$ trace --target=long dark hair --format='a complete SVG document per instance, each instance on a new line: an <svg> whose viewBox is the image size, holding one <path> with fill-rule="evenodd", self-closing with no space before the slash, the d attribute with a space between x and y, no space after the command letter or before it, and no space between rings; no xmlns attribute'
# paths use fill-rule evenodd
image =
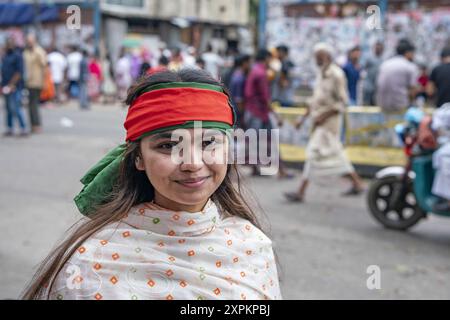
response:
<svg viewBox="0 0 450 320"><path fill-rule="evenodd" d="M89 217L81 220L69 229L69 236L46 257L39 267L29 286L24 291L22 298L27 299L48 299L55 279L58 274L78 247L90 237L109 224L120 220L129 212L132 207L141 203L153 201L154 189L144 171L137 170L135 166L135 159L140 153L140 141L128 142L120 170L119 178L108 202L97 207ZM228 164L228 170L223 182L213 194L212 199L220 211L228 215L241 217L249 221L259 228L267 233L266 224L262 225L261 220L262 211L255 200L243 185L238 168L235 164ZM220 85L228 95L226 88L202 70L185 69L177 72L165 71L142 78L128 90L126 102L129 105L140 95L145 88L151 85L168 82L195 82ZM259 208L260 216L255 213L254 208ZM250 203L247 199L252 199Z"/></svg>

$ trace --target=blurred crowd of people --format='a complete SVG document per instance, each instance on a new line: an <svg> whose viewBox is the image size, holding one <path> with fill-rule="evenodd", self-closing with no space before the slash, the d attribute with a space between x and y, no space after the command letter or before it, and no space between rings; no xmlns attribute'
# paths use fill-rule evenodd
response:
<svg viewBox="0 0 450 320"><path fill-rule="evenodd" d="M220 79L229 89L238 114L238 122L241 127L265 127L273 101L287 107L295 105L292 71L295 65L289 57L289 48L285 44L269 50L261 50L253 56L240 54L234 49L218 55L210 43L204 52L199 52L193 47L168 49L163 46L153 52L144 47L122 48L117 59L113 61L108 52L94 54L76 46L66 47L64 52L55 48L44 49L38 44L34 35L30 33L26 39L26 46L22 48L16 46L13 36L7 38L1 61L1 81L6 110L7 137L13 135L13 124L17 118L21 136L42 131L39 104L43 102L58 106L71 99L77 99L81 109L88 110L92 101L108 104L124 100L128 89L140 76L152 74L165 69L174 70L185 68L203 68L215 78ZM397 55L388 58L384 57L384 45L380 41L375 44L371 54L361 57L361 48L357 46L348 51L347 60L341 63L336 58L336 64L341 67L345 75L348 98L348 105L379 105L385 113L402 111L413 103L439 106L450 101L450 46L442 50L442 63L431 70L426 66L414 64L414 46L407 40L400 40L397 49ZM21 107L23 101L27 105L29 124L28 126Z"/></svg>
<svg viewBox="0 0 450 320"><path fill-rule="evenodd" d="M254 56L230 50L225 54L217 54L209 44L202 54L193 47L167 49L162 47L154 53L145 48L122 48L115 62L106 51L101 56L73 46L64 53L55 48L42 49L33 34L28 34L25 48L16 47L13 37L7 38L1 61L1 82L6 112L6 136L14 136L14 121L18 122L21 136L41 132L42 124L39 106L42 102L60 105L71 99L77 99L82 110L89 110L92 101L107 104L124 101L128 90L138 78L167 70L177 71L184 68L198 68L206 70L213 78L221 80L229 90L231 100L236 112L238 129L267 130L269 145L271 129L282 126L284 122L273 109L273 101L284 107L294 106L294 91L292 71L295 66L289 57L289 48L285 44L271 49L259 49ZM414 63L415 46L407 39L399 41L394 56L385 58L383 43L377 41L371 54L362 59L360 46L349 50L346 62L341 63L335 58L333 48L325 43L316 44L314 54L317 70L311 97L307 100L307 114L296 121L295 128L299 130L307 117L311 118L312 128L306 149L306 162L300 186L297 191L285 194L289 201L302 202L310 179L316 176L335 174L349 176L352 186L344 195L358 195L364 190L362 182L343 150L344 116L347 106L355 105L380 106L384 125L397 120L408 107L430 105L438 107L450 102L450 47L445 47L441 53L441 63L429 72L429 67ZM291 178L280 158L278 176L282 178ZM253 176L261 175L261 163L252 164ZM395 132L386 127L387 140L395 140ZM23 101L27 105L29 126L22 111Z"/></svg>
<svg viewBox="0 0 450 320"><path fill-rule="evenodd" d="M428 106L439 107L450 100L450 46L445 46L441 53L441 63L437 66L430 66L423 63L417 63L414 59L415 46L407 39L399 40L396 50L396 55L387 58L384 54L384 46L382 42L378 42L374 45L373 50L369 55L362 57L361 48L357 46L349 50L346 63L341 64L346 76L349 96L349 105L379 106L385 111L402 111L412 103L417 103L422 106Z"/></svg>
<svg viewBox="0 0 450 320"><path fill-rule="evenodd" d="M254 59L248 55L239 55L234 49L222 54L215 53L212 45L208 44L206 50L200 53L193 47L168 49L163 46L153 52L144 47L129 48L125 47L121 49L117 59L113 61L107 51L100 55L89 52L85 49L75 46L66 47L64 52L55 47L43 49L32 33L26 36L26 44L24 48L17 46L14 37L7 37L1 59L1 72L2 90L7 119L5 136L12 136L14 132L14 122L18 122L21 136L41 132L42 124L39 105L43 103L47 106L59 106L72 99L78 100L81 110L88 110L92 101L108 104L125 100L127 89L141 76L150 75L162 70L178 70L184 68L201 68L209 72L214 78L222 80L230 89L239 108L243 111L244 86ZM256 98L268 104L273 100L291 106L293 93L290 84L289 70L294 65L287 59L288 51L287 46L281 46L270 52L264 52L267 56L256 58L268 61L267 78L268 92L271 96ZM22 105L28 110L28 118L24 115ZM258 69L258 61L253 65Z"/></svg>
<svg viewBox="0 0 450 320"><path fill-rule="evenodd" d="M13 37L6 40L4 53L1 62L1 79L2 93L4 97L6 112L7 130L3 135L8 136L13 136L13 125L16 117L19 124L21 137L28 134L25 118L21 108L22 100L22 90L26 87L28 94L28 101L29 119L31 128L31 132L36 133L41 131L41 119L39 111L39 105L40 95L43 88L46 76L46 52L37 44L35 36L30 34L26 39L26 47L22 50L16 47Z"/></svg>
<svg viewBox="0 0 450 320"><path fill-rule="evenodd" d="M94 55L89 55L86 50L80 50L76 47L69 47L66 54L53 47L46 50L40 46L34 34L27 34L26 39L26 44L24 48L17 46L14 37L7 37L1 60L1 86L6 112L6 130L3 136L14 136L14 123L16 119L20 129L19 136L26 136L32 133L40 133L42 129L42 123L40 107L43 102L51 103L59 105L71 98L79 99L81 108L85 109L89 108L89 100L97 99L102 91L101 85L107 83L103 80L109 77L102 73L101 61ZM27 106L29 125L22 109L23 104Z"/></svg>

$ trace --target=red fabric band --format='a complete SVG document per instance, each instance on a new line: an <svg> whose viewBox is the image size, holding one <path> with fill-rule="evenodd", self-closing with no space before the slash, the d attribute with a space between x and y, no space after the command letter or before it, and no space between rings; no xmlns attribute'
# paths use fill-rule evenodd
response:
<svg viewBox="0 0 450 320"><path fill-rule="evenodd" d="M233 113L226 94L211 90L195 88L165 88L147 92L138 97L129 108L124 126L127 131L126 141L134 141L145 133L161 128L182 124L188 121L211 121L222 122L233 126Z"/></svg>

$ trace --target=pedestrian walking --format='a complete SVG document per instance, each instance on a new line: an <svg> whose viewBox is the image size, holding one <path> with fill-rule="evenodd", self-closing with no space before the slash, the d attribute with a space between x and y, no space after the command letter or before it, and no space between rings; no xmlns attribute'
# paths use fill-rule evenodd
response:
<svg viewBox="0 0 450 320"><path fill-rule="evenodd" d="M182 54L180 48L176 48L172 50L171 60L168 65L168 69L172 71L178 71L184 67L184 63Z"/></svg>
<svg viewBox="0 0 450 320"><path fill-rule="evenodd" d="M79 84L79 102L81 110L88 110L90 107L89 85L90 77L89 62L87 50L82 50L82 58L80 62L79 81L78 86Z"/></svg>
<svg viewBox="0 0 450 320"><path fill-rule="evenodd" d="M131 62L129 57L125 48L122 48L120 54L118 62L117 62L115 70L116 82L118 89L118 93L120 101L124 101L126 97L128 89L132 82L131 69Z"/></svg>
<svg viewBox="0 0 450 320"><path fill-rule="evenodd" d="M158 63L156 66L152 67L147 71L147 75L152 75L159 72L166 71L168 70L169 60L166 56L162 55L159 59Z"/></svg>
<svg viewBox="0 0 450 320"><path fill-rule="evenodd" d="M248 55L240 55L235 58L234 66L230 81L229 88L231 97L235 107L237 118L237 127L244 129L245 127L243 120L243 118L245 107L245 85L247 76L251 66L251 57Z"/></svg>
<svg viewBox="0 0 450 320"><path fill-rule="evenodd" d="M429 81L427 85L427 91L430 96L436 95L436 102L435 106L438 108L445 104L450 102L450 46L448 46L443 48L441 52L441 63L432 70Z"/></svg>
<svg viewBox="0 0 450 320"><path fill-rule="evenodd" d="M42 131L40 110L39 109L41 92L44 86L45 76L47 68L47 60L46 53L42 47L36 42L36 38L34 34L28 34L26 40L26 47L23 54L25 65L25 82L29 95L28 99L29 101L29 116L31 124L31 133L38 133Z"/></svg>
<svg viewBox="0 0 450 320"><path fill-rule="evenodd" d="M62 95L63 93L63 89L64 77L67 66L67 59L57 48L53 48L48 55L48 61L50 65L51 74L55 89L55 102L60 103L63 101Z"/></svg>
<svg viewBox="0 0 450 320"><path fill-rule="evenodd" d="M283 106L289 107L293 105L293 93L294 95L293 87L292 70L294 66L293 62L289 58L289 48L285 45L281 45L276 48L276 56L280 62L280 70L276 74L272 87L272 97L273 101L279 102Z"/></svg>
<svg viewBox="0 0 450 320"><path fill-rule="evenodd" d="M216 79L218 79L220 74L220 71L224 64L224 60L220 55L213 51L212 45L208 43L207 48L207 49L201 56L202 61L203 59L204 65L204 69L208 72Z"/></svg>
<svg viewBox="0 0 450 320"><path fill-rule="evenodd" d="M94 54L88 60L89 79L88 80L88 96L91 101L95 101L99 98L101 91L101 84L103 79L102 77L103 73L102 72L100 60L98 56Z"/></svg>
<svg viewBox="0 0 450 320"><path fill-rule="evenodd" d="M102 78L103 80L101 85L101 89L103 97L103 103L111 103L116 101L117 95L117 87L114 81L114 69L112 66L111 60L109 54L106 54L102 60L101 64Z"/></svg>
<svg viewBox="0 0 450 320"><path fill-rule="evenodd" d="M358 101L357 93L358 89L358 83L360 78L361 68L360 63L361 49L357 46L349 50L346 64L343 67L344 72L347 79L347 84L349 96L349 103L351 107L357 105Z"/></svg>
<svg viewBox="0 0 450 320"><path fill-rule="evenodd" d="M383 58L384 46L382 42L376 42L372 53L366 58L362 64L366 75L363 81L363 105L368 106L376 106L376 101L375 99L376 95L376 83L379 71L380 66L383 62Z"/></svg>
<svg viewBox="0 0 450 320"><path fill-rule="evenodd" d="M48 107L53 107L51 102L55 97L56 95L54 81L53 81L51 69L50 65L49 63L45 69L44 76L44 84L40 94L40 103L50 103L46 106Z"/></svg>
<svg viewBox="0 0 450 320"><path fill-rule="evenodd" d="M80 64L83 57L77 46L70 46L70 52L67 56L67 78L69 82L68 89L68 95L73 98L77 98L79 94L80 67Z"/></svg>
<svg viewBox="0 0 450 320"><path fill-rule="evenodd" d="M383 119L383 127L380 133L385 146L398 145L399 141L393 127L396 123L402 120L405 111L415 100L418 90L418 85L419 71L417 67L413 62L415 47L407 40L400 40L396 49L397 55L385 61L381 64L377 80L377 103L381 108Z"/></svg>
<svg viewBox="0 0 450 320"><path fill-rule="evenodd" d="M1 63L1 81L2 93L4 97L6 113L6 121L7 129L4 134L4 136L13 136L14 132L14 120L17 119L21 130L20 135L25 137L27 133L25 121L21 106L21 92L23 85L24 64L21 52L16 47L14 39L11 36L6 39L5 51Z"/></svg>
<svg viewBox="0 0 450 320"><path fill-rule="evenodd" d="M270 119L270 115L276 118L276 122L280 124L281 120L273 110L271 103L270 86L268 78L268 67L271 60L271 53L265 49L260 49L255 58L255 62L250 71L247 77L244 90L245 106L244 114L242 119L247 129L255 130L257 138L256 148L249 146L252 151L256 152L257 160L256 164L251 163L253 176L261 176L261 161L260 157L261 153L260 149L265 145L266 149L269 154L276 153L279 158L279 150L271 150L272 143L271 142L272 137L271 134L274 127ZM278 173L279 178L293 178L291 174L287 173L283 162L278 159L279 164ZM266 130L266 142L260 134L261 130Z"/></svg>
<svg viewBox="0 0 450 320"><path fill-rule="evenodd" d="M308 110L306 115L297 124L298 129L309 116L313 122L313 129L306 150L306 159L303 172L301 184L297 192L284 193L286 197L289 201L300 202L304 201L305 195L310 179L320 176L339 175L347 175L352 183L352 187L343 195L356 195L362 193L363 189L361 180L355 171L352 165L345 155L343 147L339 137L341 126L342 114L345 110L348 102L347 88L346 79L343 70L333 62L332 55L333 50L327 43L319 43L314 47L315 58L319 69L312 97L308 104Z"/></svg>

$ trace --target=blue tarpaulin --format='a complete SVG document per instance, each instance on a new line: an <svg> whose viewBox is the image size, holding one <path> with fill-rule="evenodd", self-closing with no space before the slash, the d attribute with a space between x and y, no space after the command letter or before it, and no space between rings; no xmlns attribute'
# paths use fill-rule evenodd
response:
<svg viewBox="0 0 450 320"><path fill-rule="evenodd" d="M37 21L42 22L56 21L59 17L59 11L57 6L53 5L40 5L36 8L33 4L27 3L7 3L5 4L0 4L0 26L19 25L32 24L35 20L35 11L38 11Z"/></svg>

